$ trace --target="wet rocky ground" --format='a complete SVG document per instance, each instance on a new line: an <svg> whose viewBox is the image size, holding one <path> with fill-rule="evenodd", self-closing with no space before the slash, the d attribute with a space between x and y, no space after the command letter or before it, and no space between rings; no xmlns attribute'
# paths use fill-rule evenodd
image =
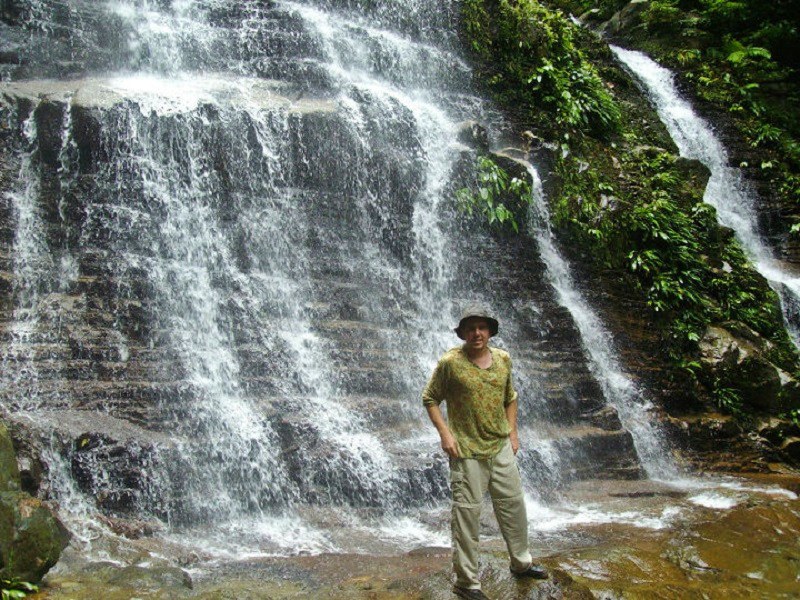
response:
<svg viewBox="0 0 800 600"><path fill-rule="evenodd" d="M569 490L558 509L532 506L532 552L553 573L549 581L518 581L509 575L501 542L492 536L495 525L487 518L482 561L482 578L487 595L497 599L777 598L798 598L800 587L800 474L786 472L767 475L750 475L714 482L700 477L679 485L645 481L587 481ZM448 548L426 547L395 555L329 554L216 561L200 555L180 556L179 550L152 537L134 543L120 538L90 559L75 547L67 551L58 567L47 576L37 599L67 600L198 599L297 599L444 600L450 597L450 556Z"/></svg>

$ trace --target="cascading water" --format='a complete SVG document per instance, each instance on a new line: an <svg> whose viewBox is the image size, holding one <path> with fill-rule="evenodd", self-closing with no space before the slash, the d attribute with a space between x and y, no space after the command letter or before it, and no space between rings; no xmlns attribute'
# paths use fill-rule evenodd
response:
<svg viewBox="0 0 800 600"><path fill-rule="evenodd" d="M650 478L669 479L676 475L676 468L670 459L668 446L653 414L655 408L623 371L613 354L613 341L604 328L599 318L585 300L573 282L568 263L558 250L550 224L550 216L540 177L534 166L527 167L533 181L529 214L529 230L534 237L543 260L547 264L550 281L557 293L560 303L570 311L581 334L582 343L590 357L592 371L602 387L606 400L616 408L623 425L631 434L643 467Z"/></svg>
<svg viewBox="0 0 800 600"><path fill-rule="evenodd" d="M84 522L94 514L161 520L171 537L221 551L272 553L394 549L448 541L436 516L447 503L446 465L433 429L425 420L419 394L437 356L457 342L450 329L459 304L478 298L496 310L503 324L501 340L514 355L522 429L530 433L520 461L529 492L546 494L557 484L604 473L634 475L640 471L627 431L591 421L606 398L641 403L632 390L609 382L621 370L584 338L592 356L587 360L579 336L602 330L569 316L589 313L584 305L562 299L566 270L542 242L550 230L538 225L539 251L525 240L504 241L457 213L450 198L474 163L475 152L458 140L467 118L491 123L498 117L470 88L470 70L458 54L456 2L258 2L118 0L64 3L41 1L25 4L26 62L2 84L4 135L17 130L15 184L2 196L12 212L13 314L4 330L2 403L10 417L35 432L49 470L48 493ZM639 448L649 471L655 459L644 445ZM53 82L65 69L81 78ZM617 406L625 424L637 421Z"/></svg>
<svg viewBox="0 0 800 600"><path fill-rule="evenodd" d="M730 166L727 152L711 128L680 95L674 83L674 75L641 52L610 46L616 57L631 71L653 102L682 156L700 161L710 170L711 174L703 200L715 207L719 223L733 229L757 269L771 284L781 297L785 321L796 345L800 345L800 278L790 272L776 260L773 253L760 234L754 209L755 196L738 168Z"/></svg>

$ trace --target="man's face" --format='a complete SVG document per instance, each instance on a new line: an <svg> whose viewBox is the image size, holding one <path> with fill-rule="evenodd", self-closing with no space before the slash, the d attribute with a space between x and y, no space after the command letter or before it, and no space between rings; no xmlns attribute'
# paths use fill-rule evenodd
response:
<svg viewBox="0 0 800 600"><path fill-rule="evenodd" d="M490 335L490 328L487 320L479 317L471 317L465 321L461 328L461 332L468 348L475 350L481 350L487 346Z"/></svg>

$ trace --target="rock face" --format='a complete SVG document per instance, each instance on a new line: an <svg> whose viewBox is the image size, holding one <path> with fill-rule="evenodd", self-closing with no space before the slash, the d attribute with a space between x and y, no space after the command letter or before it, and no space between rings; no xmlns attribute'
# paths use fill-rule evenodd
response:
<svg viewBox="0 0 800 600"><path fill-rule="evenodd" d="M15 491L19 490L20 484L20 476L12 441L5 424L0 422L0 488L4 491Z"/></svg>
<svg viewBox="0 0 800 600"><path fill-rule="evenodd" d="M36 582L40 581L46 572L56 564L63 549L69 541L68 535L51 510L39 500L20 490L20 479L11 438L5 425L0 421L0 578Z"/></svg>

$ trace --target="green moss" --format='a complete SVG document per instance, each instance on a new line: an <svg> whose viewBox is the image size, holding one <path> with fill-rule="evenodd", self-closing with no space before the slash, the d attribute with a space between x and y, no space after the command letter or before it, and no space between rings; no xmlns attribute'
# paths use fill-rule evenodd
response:
<svg viewBox="0 0 800 600"><path fill-rule="evenodd" d="M660 62L678 71L695 96L721 113L727 113L730 121L755 158L753 164L746 165L752 176L770 182L776 196L785 207L784 231L800 235L800 227L791 228L800 220L800 112L790 108L800 106L800 13L792 2L765 3L751 0L651 0L637 22L630 25L626 34L630 41L653 56ZM579 0L581 4L595 4Z"/></svg>
<svg viewBox="0 0 800 600"><path fill-rule="evenodd" d="M732 320L741 321L775 343L774 362L793 372L797 357L784 328L777 296L749 262L736 239L718 227L714 208L702 201L705 179L702 168L657 148L626 145L620 146L614 159L597 141L585 139L568 154L557 159L556 169L562 181L561 192L555 201L554 218L562 233L585 249L585 257L600 267L621 270L644 298L663 326L666 349L676 361L686 360L696 349L696 344L708 323Z"/></svg>

